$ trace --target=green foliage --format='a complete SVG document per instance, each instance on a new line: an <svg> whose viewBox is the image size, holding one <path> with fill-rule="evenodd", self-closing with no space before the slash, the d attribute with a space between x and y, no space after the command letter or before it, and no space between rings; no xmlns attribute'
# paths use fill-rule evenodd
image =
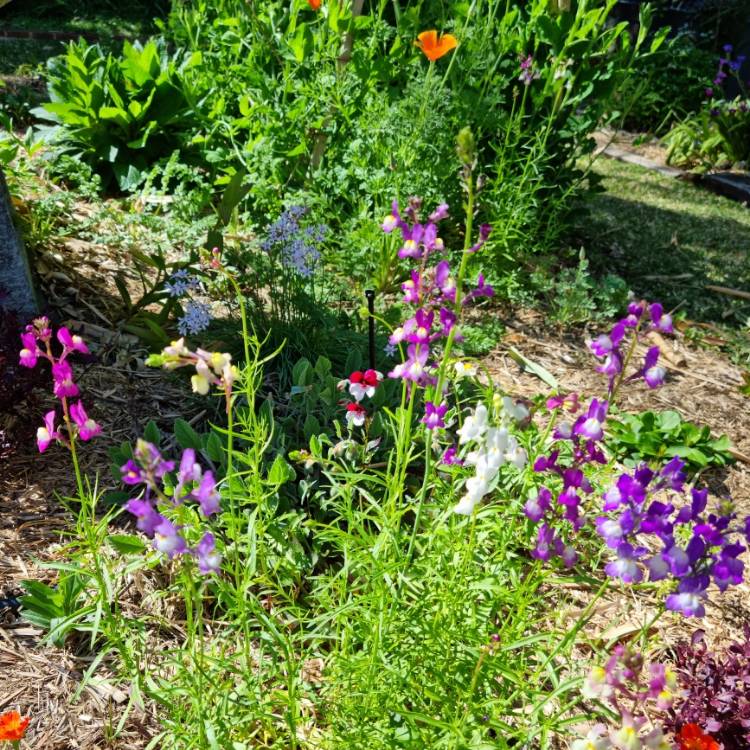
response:
<svg viewBox="0 0 750 750"><path fill-rule="evenodd" d="M712 437L710 428L706 426L700 427L683 419L680 414L674 411L653 412L647 411L637 414L625 414L609 420L610 436L607 444L617 457L625 461L626 465L634 465L641 461L662 463L666 459L677 456L685 460L689 471L694 474L711 466L724 466L732 460L729 439L726 435L716 438Z"/></svg>
<svg viewBox="0 0 750 750"><path fill-rule="evenodd" d="M623 102L618 108L624 112L623 126L628 130L647 131L659 134L702 107L705 98L704 89L715 73L715 56L697 43L693 35L680 31L653 54L637 58L631 72L617 92L617 101Z"/></svg>
<svg viewBox="0 0 750 750"><path fill-rule="evenodd" d="M122 58L106 53L97 45L89 46L83 41L69 44L65 55L48 61L47 74L48 91L51 101L35 112L43 119L53 122L51 138L61 152L70 154L88 163L97 170L107 187L114 179L121 190L132 190L142 182L151 166L178 148L186 159L192 149L184 136L196 122L196 107L200 99L189 83L189 71L199 63L201 55L169 54L164 43L151 40L145 44L124 42Z"/></svg>

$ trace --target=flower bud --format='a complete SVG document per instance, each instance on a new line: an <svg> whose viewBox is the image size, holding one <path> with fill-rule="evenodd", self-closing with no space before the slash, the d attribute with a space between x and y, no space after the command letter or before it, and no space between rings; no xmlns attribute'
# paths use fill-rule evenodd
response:
<svg viewBox="0 0 750 750"><path fill-rule="evenodd" d="M466 166L471 166L474 162L476 158L476 145L474 137L470 127L466 126L459 133L457 137L457 144L456 149L458 157L462 164Z"/></svg>

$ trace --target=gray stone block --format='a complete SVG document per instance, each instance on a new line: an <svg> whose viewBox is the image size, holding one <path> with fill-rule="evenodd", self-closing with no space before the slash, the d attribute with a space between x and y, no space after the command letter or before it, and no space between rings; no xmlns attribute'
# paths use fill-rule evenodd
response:
<svg viewBox="0 0 750 750"><path fill-rule="evenodd" d="M21 320L27 320L39 313L39 304L33 284L31 271L23 243L13 221L13 211L9 193L2 169L0 169L0 307L16 313Z"/></svg>

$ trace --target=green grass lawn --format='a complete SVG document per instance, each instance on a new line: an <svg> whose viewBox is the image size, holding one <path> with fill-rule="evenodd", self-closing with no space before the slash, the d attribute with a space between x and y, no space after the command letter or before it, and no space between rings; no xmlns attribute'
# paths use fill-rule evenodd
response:
<svg viewBox="0 0 750 750"><path fill-rule="evenodd" d="M602 177L605 191L591 201L588 212L580 222L579 231L587 248L593 268L601 273L615 273L623 277L637 296L660 300L669 308L679 307L691 320L745 327L750 316L750 302L707 290L706 285L719 285L750 293L750 208L694 185L629 164L601 157L593 170Z"/></svg>

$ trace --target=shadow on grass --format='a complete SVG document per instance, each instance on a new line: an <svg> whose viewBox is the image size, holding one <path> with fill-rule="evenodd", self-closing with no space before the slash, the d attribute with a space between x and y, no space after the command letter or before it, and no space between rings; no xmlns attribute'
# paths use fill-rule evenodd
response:
<svg viewBox="0 0 750 750"><path fill-rule="evenodd" d="M594 271L601 274L614 273L624 278L637 296L660 300L670 308L678 307L695 321L743 325L750 314L750 301L705 289L709 285L723 286L750 293L750 210L688 184L656 181L649 175L618 176L609 182L609 192L597 196L590 205L586 224L579 227ZM740 212L747 211L747 222Z"/></svg>

